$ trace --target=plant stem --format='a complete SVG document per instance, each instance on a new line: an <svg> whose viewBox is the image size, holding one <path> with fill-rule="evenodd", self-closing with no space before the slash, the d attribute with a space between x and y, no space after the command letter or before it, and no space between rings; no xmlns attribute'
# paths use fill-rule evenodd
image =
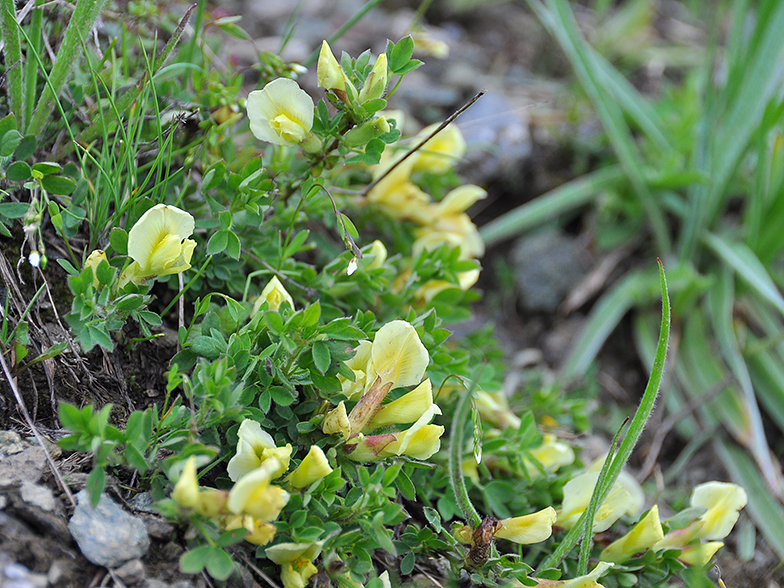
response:
<svg viewBox="0 0 784 588"><path fill-rule="evenodd" d="M450 436L449 467L450 483L457 502L469 526L476 528L481 522L481 518L472 503L468 494L462 470L462 458L464 443L465 424L468 420L472 404L473 391L479 378L472 378L472 384L464 390L460 397L454 413ZM481 376L481 367L478 376Z"/></svg>

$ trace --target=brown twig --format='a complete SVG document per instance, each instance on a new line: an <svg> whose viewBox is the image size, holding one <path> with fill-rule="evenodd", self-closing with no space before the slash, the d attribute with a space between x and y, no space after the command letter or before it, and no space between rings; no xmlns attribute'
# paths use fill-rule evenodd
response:
<svg viewBox="0 0 784 588"><path fill-rule="evenodd" d="M77 506L76 500L61 475L42 437L38 431L27 409L23 399L18 389L16 381L16 377L12 375L4 356L1 352L0 355L0 363L9 385L28 426L30 428L44 453L50 468L54 476L61 488L68 498L73 507Z"/></svg>
<svg viewBox="0 0 784 588"><path fill-rule="evenodd" d="M252 570L257 574L272 588L280 588L280 586L275 582L266 574L251 562L248 559L245 555L240 553L240 556L245 564Z"/></svg>
<svg viewBox="0 0 784 588"><path fill-rule="evenodd" d="M477 94L440 124L435 130L411 149L400 159L394 163L383 173L369 184L360 194L365 197L373 188L390 174L395 168L421 148L431 139L445 128L486 93L486 89L482 89Z"/></svg>

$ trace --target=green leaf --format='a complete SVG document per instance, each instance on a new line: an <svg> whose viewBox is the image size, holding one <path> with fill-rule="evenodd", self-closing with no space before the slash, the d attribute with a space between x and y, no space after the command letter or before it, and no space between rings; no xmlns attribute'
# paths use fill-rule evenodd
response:
<svg viewBox="0 0 784 588"><path fill-rule="evenodd" d="M127 255L128 232L121 228L113 228L110 234L110 243L113 250L119 255Z"/></svg>
<svg viewBox="0 0 784 588"><path fill-rule="evenodd" d="M97 506L106 483L106 474L102 466L97 466L92 471L88 477L86 484L86 488L90 496L90 503L93 508L97 507Z"/></svg>
<svg viewBox="0 0 784 588"><path fill-rule="evenodd" d="M246 528L237 528L225 532L220 535L214 543L219 547L227 547L241 541L248 532Z"/></svg>
<svg viewBox="0 0 784 588"><path fill-rule="evenodd" d="M390 71L394 74L398 74L398 70L407 66L412 57L414 48L414 41L410 35L405 37L387 49L388 66Z"/></svg>
<svg viewBox="0 0 784 588"><path fill-rule="evenodd" d="M17 129L17 124L15 114L11 113L0 119L0 137L2 137L9 131Z"/></svg>
<svg viewBox="0 0 784 588"><path fill-rule="evenodd" d="M207 561L206 565L208 573L214 578L218 580L226 580L232 573L234 564L230 555L220 548L216 547L217 548L212 548L207 556Z"/></svg>
<svg viewBox="0 0 784 588"><path fill-rule="evenodd" d="M183 553L180 558L180 569L183 573L192 574L196 574L201 572L207 564L207 560L213 548L208 545L204 545Z"/></svg>
<svg viewBox="0 0 784 588"><path fill-rule="evenodd" d="M236 260L240 259L241 249L241 245L239 237L232 231L228 230L227 233L227 238L226 253L231 257Z"/></svg>
<svg viewBox="0 0 784 588"><path fill-rule="evenodd" d="M30 209L30 203L25 203L5 202L0 204L0 215L10 219L22 218Z"/></svg>
<svg viewBox="0 0 784 588"><path fill-rule="evenodd" d="M220 160L209 167L203 178L202 185L202 191L207 191L216 187L224 178L226 171L226 165L224 160Z"/></svg>
<svg viewBox="0 0 784 588"><path fill-rule="evenodd" d="M28 135L22 138L14 152L14 159L21 161L28 159L34 154L37 148L37 141L35 136L31 135Z"/></svg>
<svg viewBox="0 0 784 588"><path fill-rule="evenodd" d="M34 171L38 172L43 175L56 174L61 172L63 168L59 164L50 162L38 162L33 165L32 168Z"/></svg>
<svg viewBox="0 0 784 588"><path fill-rule="evenodd" d="M275 403L281 406L290 406L296 399L296 393L283 386L274 386L269 388L269 392Z"/></svg>
<svg viewBox="0 0 784 588"><path fill-rule="evenodd" d="M25 161L15 161L6 169L6 176L9 180L16 181L27 181L31 176L31 167Z"/></svg>
<svg viewBox="0 0 784 588"><path fill-rule="evenodd" d="M313 345L312 350L312 354L315 366L323 376L329 368L331 361L331 357L330 350L324 341L316 341Z"/></svg>
<svg viewBox="0 0 784 588"><path fill-rule="evenodd" d="M70 194L75 190L76 186L75 182L71 179L65 176L47 175L41 179L41 186L49 193L57 195L66 195Z"/></svg>
<svg viewBox="0 0 784 588"><path fill-rule="evenodd" d="M229 231L225 230L219 230L213 234L208 243L207 250L208 255L214 255L225 250L228 244L229 235Z"/></svg>
<svg viewBox="0 0 784 588"><path fill-rule="evenodd" d="M413 570L416 562L415 551L409 551L403 558L400 562L400 573L404 575L409 575Z"/></svg>
<svg viewBox="0 0 784 588"><path fill-rule="evenodd" d="M405 471L401 471L395 479L395 484L402 496L408 500L416 500L416 491L415 487L408 476Z"/></svg>
<svg viewBox="0 0 784 588"><path fill-rule="evenodd" d="M292 256L299 252L304 244L307 240L310 233L308 229L298 232L285 248L283 254L284 259Z"/></svg>
<svg viewBox="0 0 784 588"><path fill-rule="evenodd" d="M9 130L0 137L0 157L7 157L12 155L22 139L22 135L16 130Z"/></svg>

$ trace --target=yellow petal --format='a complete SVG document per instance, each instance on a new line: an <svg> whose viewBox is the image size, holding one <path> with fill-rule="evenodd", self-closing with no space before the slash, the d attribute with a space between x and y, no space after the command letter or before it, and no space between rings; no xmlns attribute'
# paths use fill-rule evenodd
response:
<svg viewBox="0 0 784 588"><path fill-rule="evenodd" d="M550 537L552 533L552 526L557 518L557 514L554 508L548 507L540 511L528 515L500 520L500 525L495 534L496 538L506 539L521 544L531 544L543 541Z"/></svg>
<svg viewBox="0 0 784 588"><path fill-rule="evenodd" d="M570 529L579 519L582 514L588 507L599 473L590 471L579 475L568 482L563 488L564 496L563 505L557 521L558 525ZM624 514L635 514L641 506L639 499L626 485L630 481L619 476L619 478L613 486L603 504L598 508L594 519L593 532L601 532L606 530Z"/></svg>
<svg viewBox="0 0 784 588"><path fill-rule="evenodd" d="M695 545L686 546L678 557L679 560L689 565L702 566L707 565L715 554L724 544L719 541L714 541Z"/></svg>
<svg viewBox="0 0 784 588"><path fill-rule="evenodd" d="M128 240L128 254L139 266L134 276L135 281L146 277L176 273L189 268L195 242L186 238L191 235L194 229L194 219L190 214L175 207L159 204L148 210L130 230Z"/></svg>
<svg viewBox="0 0 784 588"><path fill-rule="evenodd" d="M342 400L335 409L328 413L323 422L322 429L323 433L327 435L341 433L346 442L351 434L351 425L346 411L345 404Z"/></svg>
<svg viewBox="0 0 784 588"><path fill-rule="evenodd" d="M180 506L186 508L193 508L199 503L199 486L196 474L195 458L190 456L187 461L172 493L172 499Z"/></svg>
<svg viewBox="0 0 784 588"><path fill-rule="evenodd" d="M321 553L321 547L320 543L311 542L307 543L281 543L267 548L265 552L265 556L276 564L280 565L302 559L313 560Z"/></svg>
<svg viewBox="0 0 784 588"><path fill-rule="evenodd" d="M398 399L382 407L364 428L365 431L371 431L378 428L396 424L406 424L415 422L433 405L432 388L430 380L426 379L412 391L404 395Z"/></svg>
<svg viewBox="0 0 784 588"><path fill-rule="evenodd" d="M478 201L487 197L487 192L478 186L469 184L459 186L451 191L437 204L439 215L443 217L454 215L465 212Z"/></svg>
<svg viewBox="0 0 784 588"><path fill-rule="evenodd" d="M314 106L311 98L295 81L285 78L279 78L269 83L262 89L250 93L247 102L247 108L251 131L260 140L279 145L292 145L300 143L308 137L313 124Z"/></svg>
<svg viewBox="0 0 784 588"><path fill-rule="evenodd" d="M264 450L274 448L275 443L272 437L262 429L259 423L250 419L245 419L241 424L238 431L239 439L235 456L229 462L227 468L229 476L235 482L245 474L255 469L261 465Z"/></svg>
<svg viewBox="0 0 784 588"><path fill-rule="evenodd" d="M228 509L235 514L245 514L254 516L262 522L269 522L276 519L282 509L288 501L290 495L279 487L270 485L271 476L280 468L280 462L273 457L264 461L259 468L245 475L237 482L229 493L229 498L227 504Z"/></svg>
<svg viewBox="0 0 784 588"><path fill-rule="evenodd" d="M307 487L326 476L333 471L323 451L319 446L313 445L306 456L299 465L290 475L286 481L294 488L298 489Z"/></svg>
<svg viewBox="0 0 784 588"><path fill-rule="evenodd" d="M466 152L466 143L461 131L455 124L450 124L426 143L419 151L413 170L418 171L423 171L435 174L444 174L462 159ZM436 123L423 129L414 139L415 144L425 138L435 130L441 123Z"/></svg>
<svg viewBox="0 0 784 588"><path fill-rule="evenodd" d="M603 588L603 586L596 581L600 577L610 568L614 565L612 563L604 562L599 562L595 568L588 574L565 582L561 584L561 588Z"/></svg>
<svg viewBox="0 0 784 588"><path fill-rule="evenodd" d="M747 495L744 489L736 484L713 481L699 485L693 490L691 501L691 507L703 507L708 509L701 518L703 524L698 537L711 540L722 539L728 535L739 517L739 510L747 504Z"/></svg>
<svg viewBox="0 0 784 588"><path fill-rule="evenodd" d="M319 86L327 90L333 89L338 90L345 91L345 74L339 64L326 40L324 40L319 54L317 66L317 77Z"/></svg>
<svg viewBox="0 0 784 588"><path fill-rule="evenodd" d="M376 334L371 351L371 357L376 374L385 382L393 382L395 386L409 386L419 384L423 378L425 370L429 362L429 356L414 327L405 321L395 320L383 326Z"/></svg>
<svg viewBox="0 0 784 588"><path fill-rule="evenodd" d="M664 537L659 515L658 506L654 505L650 511L627 533L604 549L600 557L601 560L617 563L622 563L629 559L637 553L644 551L652 547Z"/></svg>
<svg viewBox="0 0 784 588"><path fill-rule="evenodd" d="M276 276L273 277L264 288L256 301L253 310L253 314L258 312L263 302L267 302L269 310L277 311L284 302L289 304L290 309L294 309L294 300Z"/></svg>

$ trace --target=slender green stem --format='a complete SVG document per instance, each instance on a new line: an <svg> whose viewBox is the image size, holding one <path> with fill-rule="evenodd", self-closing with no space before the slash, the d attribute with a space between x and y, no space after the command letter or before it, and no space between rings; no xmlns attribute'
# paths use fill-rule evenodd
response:
<svg viewBox="0 0 784 588"><path fill-rule="evenodd" d="M462 457L464 445L464 437L466 424L469 419L469 415L472 405L472 396L482 371L480 367L480 373L472 380L472 384L462 392L454 413L450 436L449 467L450 482L457 502L468 524L475 529L481 522L481 518L472 503L468 494L462 470Z"/></svg>
<svg viewBox="0 0 784 588"><path fill-rule="evenodd" d="M629 429L611 463L607 465L610 460L609 454L602 471L604 477L600 474L592 498L592 503L602 504L616 480L638 440L653 408L660 386L664 370L669 338L671 318L670 304L666 276L659 260L660 275L662 290L662 318L659 339L650 377L639 406L629 425ZM593 521L588 519L589 513L587 509L576 524L569 532L555 551L540 564L538 571L558 565L578 542L590 521L590 529Z"/></svg>
<svg viewBox="0 0 784 588"><path fill-rule="evenodd" d="M4 53L10 106L11 112L15 113L18 119L23 119L23 77L20 27L17 22L15 5L14 0L0 0L0 36L4 41Z"/></svg>
<svg viewBox="0 0 784 588"><path fill-rule="evenodd" d="M204 18L205 8L206 3L205 0L198 0L196 5L192 5L188 13L189 16L194 7L196 7L196 16L193 31L193 35L184 52L183 58L183 62L190 63L193 61L193 56L198 45L198 40ZM191 83L192 81L192 71L191 73Z"/></svg>
<svg viewBox="0 0 784 588"><path fill-rule="evenodd" d="M45 123L51 115L51 104L59 94L72 70L78 61L82 48L82 44L87 38L106 0L80 0L76 5L75 9L66 29L63 41L57 53L56 60L49 76L50 83L45 86L27 130L28 134L39 135Z"/></svg>

